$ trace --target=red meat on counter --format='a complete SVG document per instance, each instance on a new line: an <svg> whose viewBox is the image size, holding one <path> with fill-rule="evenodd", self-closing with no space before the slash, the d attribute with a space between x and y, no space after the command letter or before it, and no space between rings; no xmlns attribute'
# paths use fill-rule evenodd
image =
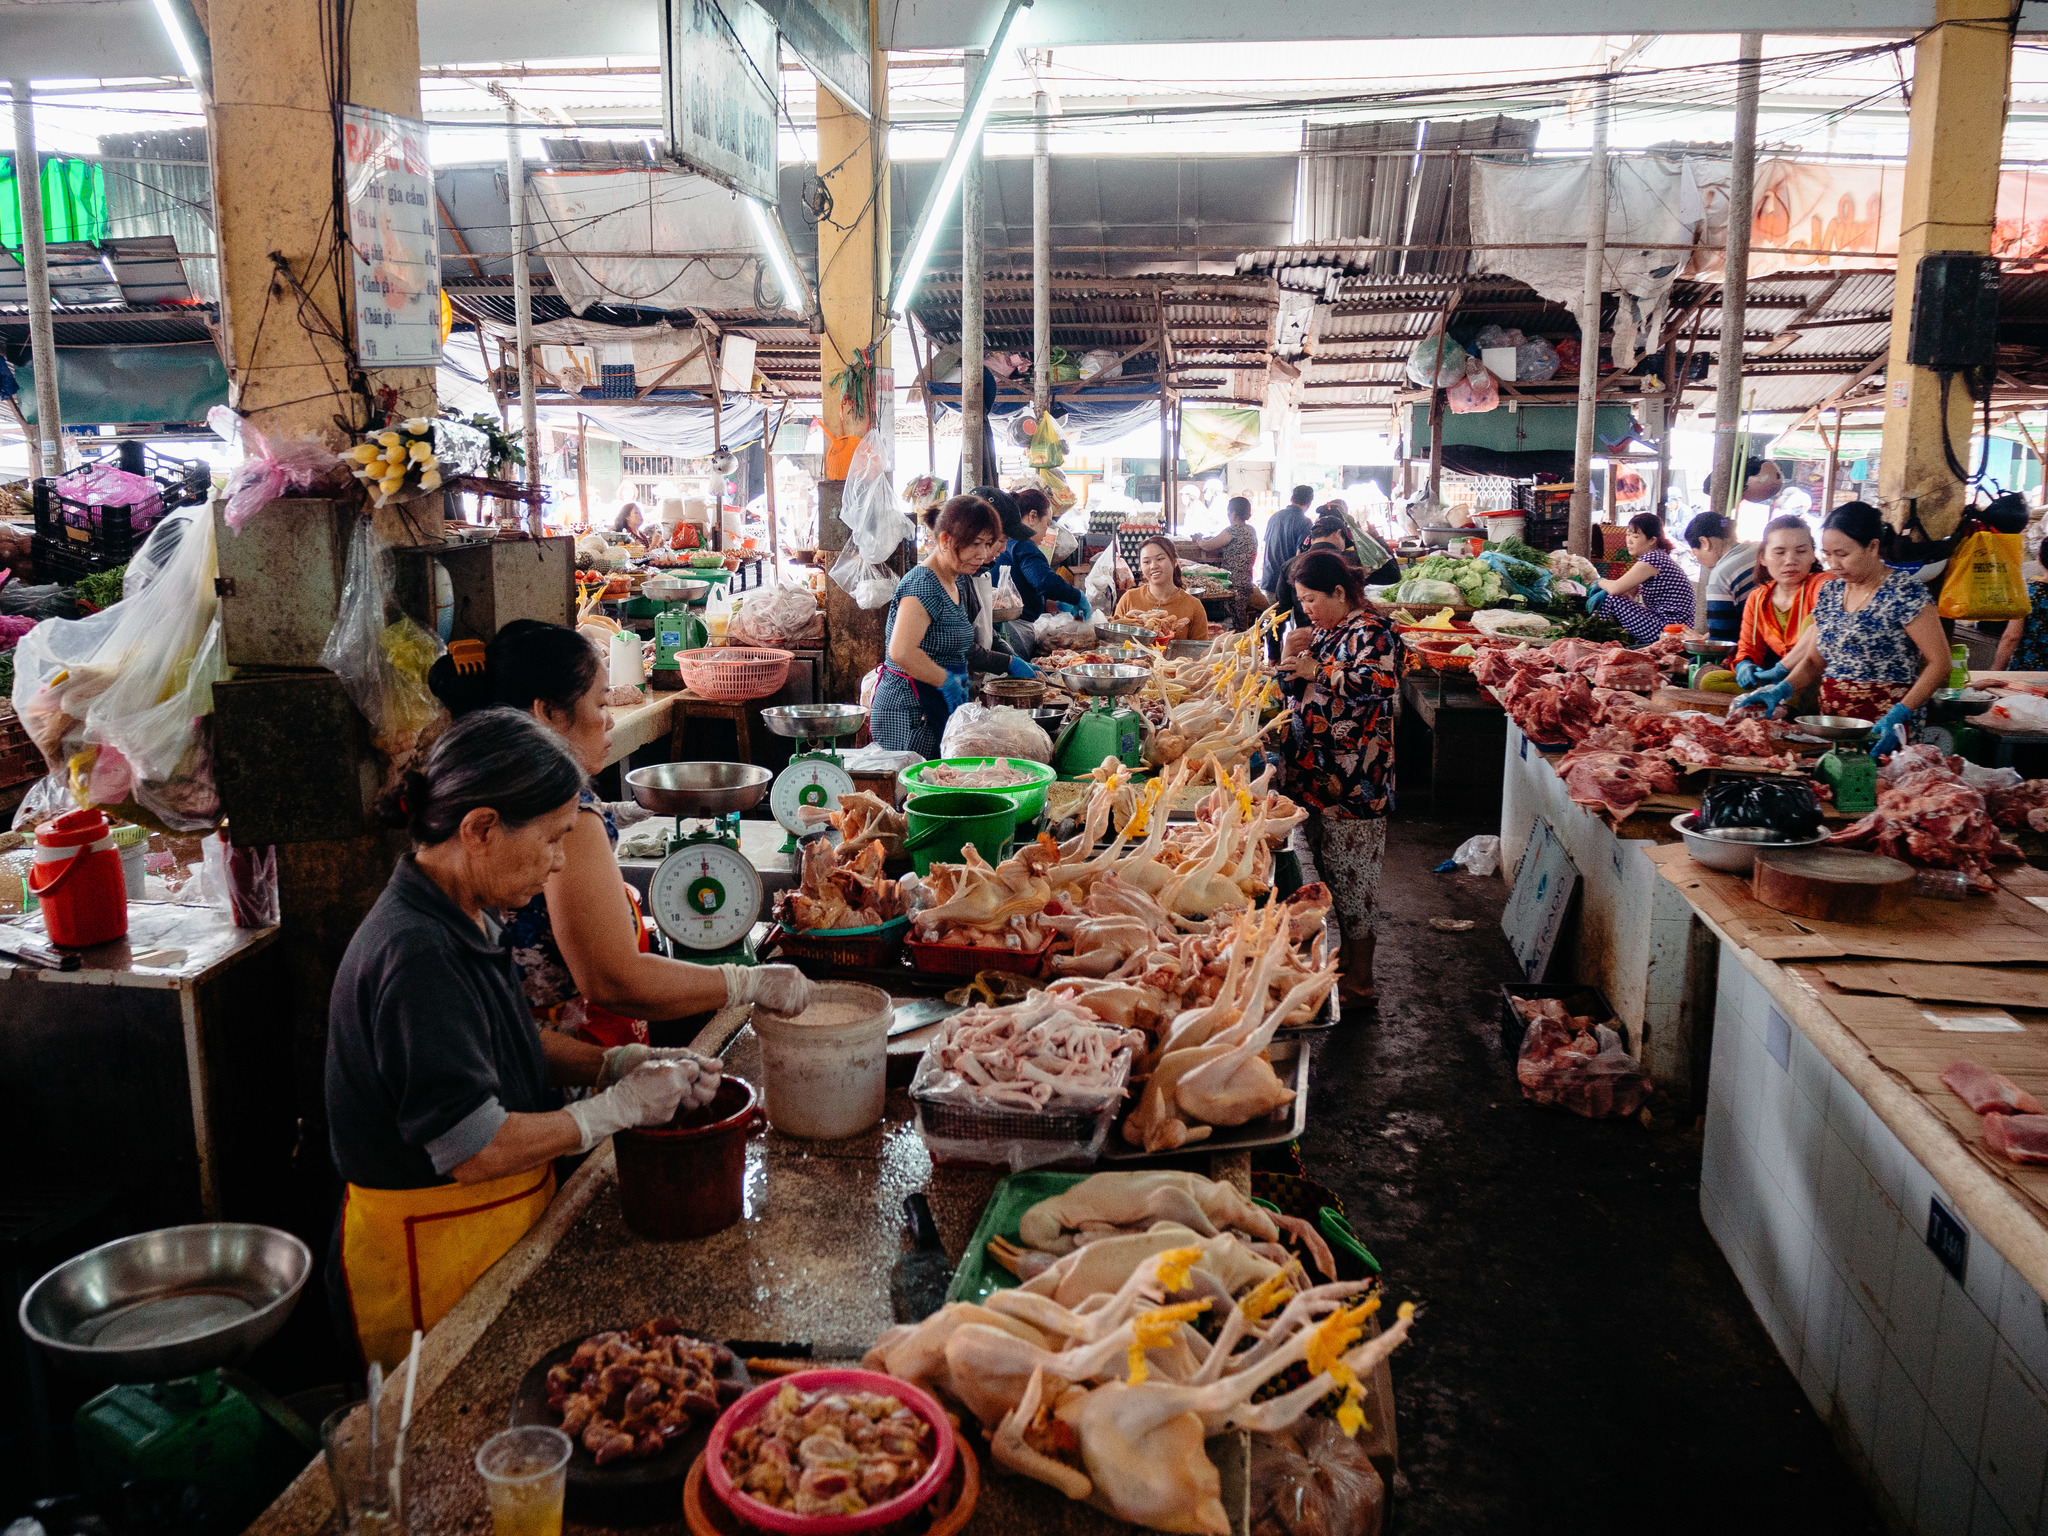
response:
<svg viewBox="0 0 2048 1536"><path fill-rule="evenodd" d="M2033 1095L2020 1088L2005 1077L1970 1061L1957 1061L1942 1074L1942 1081L1979 1115L2012 1115L2037 1116L2043 1113L2042 1105Z"/></svg>
<svg viewBox="0 0 2048 1536"><path fill-rule="evenodd" d="M1624 817L1653 792L1676 790L1678 780L1670 764L1660 756L1629 752L1605 751L1580 747L1559 760L1556 767L1572 801L1610 812L1617 820Z"/></svg>
<svg viewBox="0 0 2048 1536"><path fill-rule="evenodd" d="M1991 1150L2015 1163L2048 1165L2048 1115L2036 1114L2018 1115L1996 1114L1984 1118L1984 1142Z"/></svg>

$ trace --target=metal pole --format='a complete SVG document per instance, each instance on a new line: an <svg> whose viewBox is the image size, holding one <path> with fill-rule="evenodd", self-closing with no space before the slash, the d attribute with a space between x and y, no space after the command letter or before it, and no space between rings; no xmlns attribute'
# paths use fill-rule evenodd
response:
<svg viewBox="0 0 2048 1536"><path fill-rule="evenodd" d="M59 398L38 155L29 82L17 78L9 83L13 107L16 175L19 197L32 360L35 379L37 419L30 441L31 470L37 477L62 474L65 468L62 444L62 418Z"/></svg>
<svg viewBox="0 0 2048 1536"><path fill-rule="evenodd" d="M963 493L983 484L993 484L995 466L981 462L988 403L983 397L984 325L983 158L980 139L968 151L961 192L962 268L962 371ZM982 50L966 50L963 67L964 99L970 99L987 63Z"/></svg>
<svg viewBox="0 0 2048 1536"><path fill-rule="evenodd" d="M1608 204L1607 148L1611 82L1604 77L1595 86L1593 96L1593 144L1587 172L1585 272L1580 319L1580 364L1574 456L1574 483L1569 503L1568 549L1583 557L1591 554L1592 462L1594 448Z"/></svg>
<svg viewBox="0 0 2048 1536"><path fill-rule="evenodd" d="M580 525L587 528L590 522L587 470L587 418L579 412L577 418L577 482Z"/></svg>
<svg viewBox="0 0 2048 1536"><path fill-rule="evenodd" d="M1051 368L1050 316L1051 246L1050 221L1050 162L1047 94L1041 90L1034 97L1036 132L1033 172L1033 417L1037 419L1048 409Z"/></svg>
<svg viewBox="0 0 2048 1536"><path fill-rule="evenodd" d="M523 441L526 458L524 480L530 486L540 480L537 421L533 375L531 277L528 249L524 158L519 136L517 108L508 103L506 108L509 217L514 288L518 373Z"/></svg>
<svg viewBox="0 0 2048 1536"><path fill-rule="evenodd" d="M1735 461L1737 435L1740 430L1742 367L1746 326L1746 288L1754 208L1754 177L1760 77L1761 33L1745 32L1741 38L1721 312L1720 317L1712 481L1714 509L1732 516L1741 501L1740 485L1745 479Z"/></svg>
<svg viewBox="0 0 2048 1536"><path fill-rule="evenodd" d="M1431 394L1429 420L1429 449L1427 486L1429 499L1438 508L1442 507L1441 486L1445 391L1436 387Z"/></svg>
<svg viewBox="0 0 2048 1536"><path fill-rule="evenodd" d="M784 404L764 435L765 507L769 548L771 579L778 588L781 583L778 515L775 478L776 474L774 444L788 407Z"/></svg>

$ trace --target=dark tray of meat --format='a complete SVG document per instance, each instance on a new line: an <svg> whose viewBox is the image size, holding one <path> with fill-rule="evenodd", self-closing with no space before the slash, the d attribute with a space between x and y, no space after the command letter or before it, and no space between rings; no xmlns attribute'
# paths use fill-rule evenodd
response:
<svg viewBox="0 0 2048 1536"><path fill-rule="evenodd" d="M1501 986L1501 1045L1503 1057L1511 1062L1517 1060L1530 1020L1514 1005L1517 998L1532 1002L1548 999L1558 999L1567 1014L1589 1017L1597 1021L1612 1021L1614 1014L1603 994L1596 988L1579 984L1509 983Z"/></svg>
<svg viewBox="0 0 2048 1536"><path fill-rule="evenodd" d="M566 1507L576 1516L634 1523L673 1519L682 1484L719 1414L753 1385L744 1365L723 1344L689 1335L675 1319L661 1317L633 1329L582 1335L551 1350L527 1371L515 1392L508 1422L564 1428L575 1443L567 1473Z"/></svg>

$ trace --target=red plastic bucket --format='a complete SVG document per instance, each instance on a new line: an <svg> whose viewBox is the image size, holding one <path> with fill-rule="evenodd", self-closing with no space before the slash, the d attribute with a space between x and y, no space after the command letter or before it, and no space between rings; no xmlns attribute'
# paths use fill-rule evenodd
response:
<svg viewBox="0 0 2048 1536"><path fill-rule="evenodd" d="M27 888L38 900L51 941L60 947L81 948L106 943L125 936L128 930L127 891L122 862L103 812L93 809L72 812L40 826Z"/></svg>
<svg viewBox="0 0 2048 1536"><path fill-rule="evenodd" d="M675 1241L708 1236L737 1223L742 1216L747 1137L762 1119L755 1089L743 1079L726 1076L711 1103L664 1127L627 1129L614 1136L620 1202L625 1222L637 1235L652 1241Z"/></svg>

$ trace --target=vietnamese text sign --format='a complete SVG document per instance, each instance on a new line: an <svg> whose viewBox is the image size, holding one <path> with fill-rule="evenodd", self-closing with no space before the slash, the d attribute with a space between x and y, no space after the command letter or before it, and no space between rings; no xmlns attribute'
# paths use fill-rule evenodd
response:
<svg viewBox="0 0 2048 1536"><path fill-rule="evenodd" d="M441 354L441 295L436 207L426 124L351 104L343 107L346 206L353 278L356 346L359 360L366 368L438 364Z"/></svg>
<svg viewBox="0 0 2048 1536"><path fill-rule="evenodd" d="M686 166L775 208L779 200L776 79L779 71L776 25L753 0L665 0L661 59L665 122L670 153Z"/></svg>

